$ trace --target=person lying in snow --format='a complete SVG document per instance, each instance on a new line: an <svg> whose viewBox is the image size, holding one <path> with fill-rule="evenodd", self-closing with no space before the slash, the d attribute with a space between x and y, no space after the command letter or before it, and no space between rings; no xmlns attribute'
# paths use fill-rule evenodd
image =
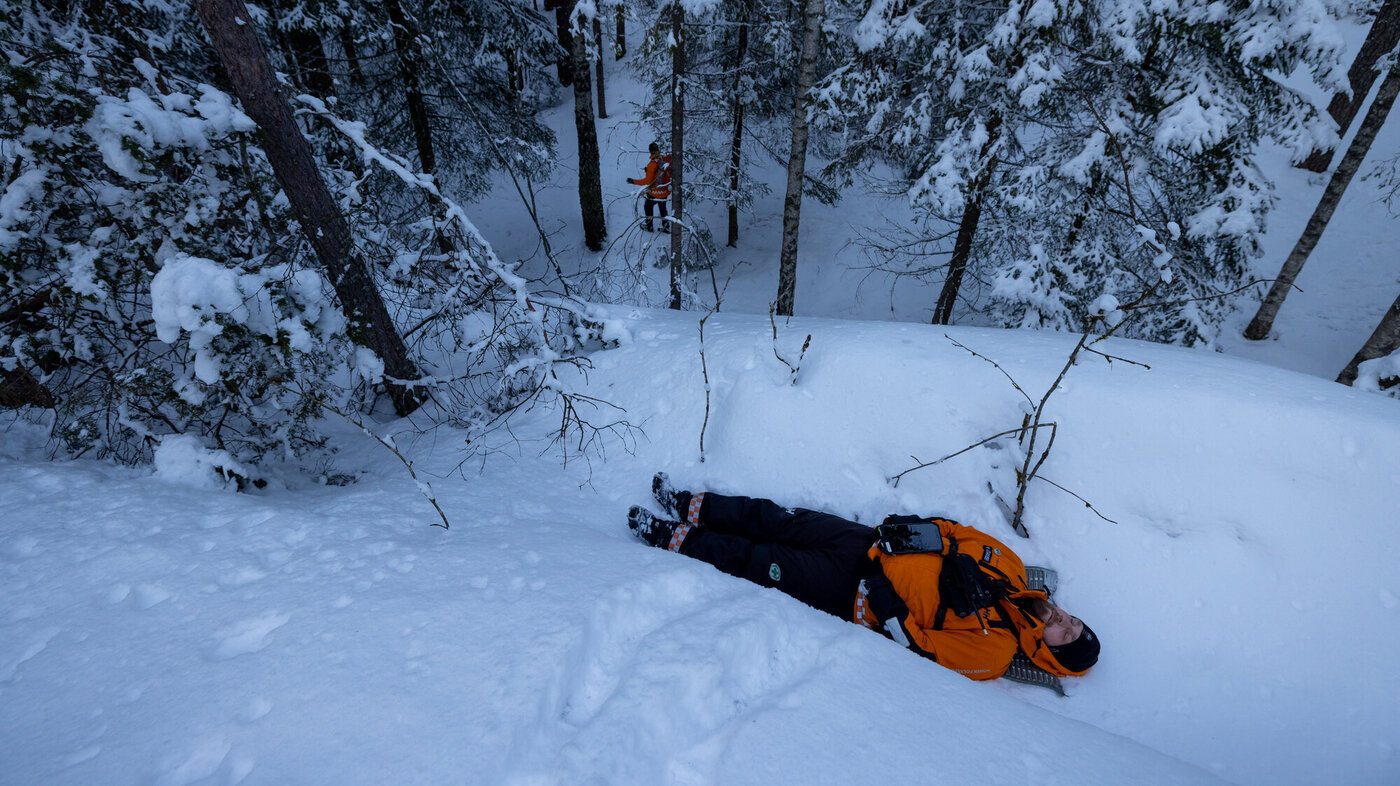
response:
<svg viewBox="0 0 1400 786"><path fill-rule="evenodd" d="M629 510L628 527L640 541L704 561L731 575L780 590L813 607L877 631L921 655L977 681L1001 678L1018 650L1047 672L1060 676L1081 676L1097 661L1101 644L1089 627L1051 602L1046 592L1028 589L1023 562L1013 551L990 535L946 519L891 515L878 530L825 512L783 507L767 499L674 490L664 472L653 478L653 495L667 517L659 517L636 505ZM897 531L926 533L933 536L914 548L886 534Z"/></svg>

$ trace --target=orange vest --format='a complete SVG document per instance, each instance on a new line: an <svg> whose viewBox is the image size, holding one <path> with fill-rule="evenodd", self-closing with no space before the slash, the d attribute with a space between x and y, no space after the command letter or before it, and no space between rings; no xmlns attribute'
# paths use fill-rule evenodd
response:
<svg viewBox="0 0 1400 786"><path fill-rule="evenodd" d="M647 195L653 199L664 199L670 196L670 186L671 178L670 167L671 157L669 155L651 158L648 163L643 178L628 181L635 184L648 186Z"/></svg>
<svg viewBox="0 0 1400 786"><path fill-rule="evenodd" d="M939 579L944 559L941 553L886 554L875 544L867 555L878 563L900 597L907 605L910 613L902 622L913 643L940 664L975 680L991 680L1003 676L1018 648L1040 667L1057 675L1076 675L1084 672L1070 672L1053 659L1043 642L1043 622L1021 606L1034 599L1048 599L1047 593L1028 589L1023 561L1000 541L978 530L944 519L934 519L946 541L956 540L958 552L973 557L986 575L1010 583L1010 587L996 605L961 618L940 603ZM858 598L856 620L865 612Z"/></svg>

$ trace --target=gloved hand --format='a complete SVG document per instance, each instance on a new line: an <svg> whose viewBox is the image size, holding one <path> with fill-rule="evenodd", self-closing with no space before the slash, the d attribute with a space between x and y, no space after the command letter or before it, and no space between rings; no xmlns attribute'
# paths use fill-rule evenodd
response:
<svg viewBox="0 0 1400 786"><path fill-rule="evenodd" d="M890 638L903 647L914 647L901 622L910 613L907 605L894 589L888 578L880 571L864 580L866 588L867 602L872 612Z"/></svg>
<svg viewBox="0 0 1400 786"><path fill-rule="evenodd" d="M877 572L865 579L868 604L876 619L883 623L891 619L902 619L908 615L909 610L904 600L898 595L889 579L881 572Z"/></svg>
<svg viewBox="0 0 1400 786"><path fill-rule="evenodd" d="M981 570L973 557L958 552L945 557L939 578L940 599L959 617L966 617L982 609L996 604L999 589L991 578Z"/></svg>

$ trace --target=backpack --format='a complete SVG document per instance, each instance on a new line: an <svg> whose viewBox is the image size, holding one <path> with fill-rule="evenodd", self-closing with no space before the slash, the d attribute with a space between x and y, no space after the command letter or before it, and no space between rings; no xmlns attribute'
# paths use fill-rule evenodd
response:
<svg viewBox="0 0 1400 786"><path fill-rule="evenodd" d="M948 519L907 515L889 515L876 529L877 543L883 552L891 554L934 552L944 555L939 577L939 619L949 610L959 617L966 617L999 606L1005 619L1010 619L1019 608L1012 598L1045 595L1028 589L1024 563L1016 553L992 536ZM957 536L945 534L947 527L939 525L954 525Z"/></svg>

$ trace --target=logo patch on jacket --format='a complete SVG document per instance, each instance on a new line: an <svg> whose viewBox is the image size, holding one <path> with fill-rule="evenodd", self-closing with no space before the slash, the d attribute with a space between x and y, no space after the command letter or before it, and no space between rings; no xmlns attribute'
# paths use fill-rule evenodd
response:
<svg viewBox="0 0 1400 786"><path fill-rule="evenodd" d="M770 579L775 583L781 580L781 571L779 565L776 563L771 563L768 573Z"/></svg>

